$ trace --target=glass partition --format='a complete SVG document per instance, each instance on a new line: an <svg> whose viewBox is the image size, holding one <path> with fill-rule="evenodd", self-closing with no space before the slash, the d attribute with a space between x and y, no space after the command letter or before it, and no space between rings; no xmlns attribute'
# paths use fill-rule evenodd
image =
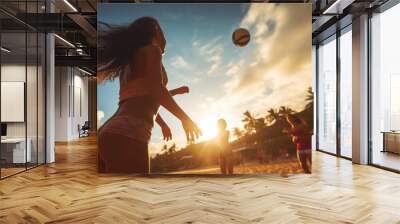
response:
<svg viewBox="0 0 400 224"><path fill-rule="evenodd" d="M349 158L353 157L352 156L352 38L351 25L342 31L340 38L340 89L340 155Z"/></svg>
<svg viewBox="0 0 400 224"><path fill-rule="evenodd" d="M318 89L318 125L318 149L327 152L336 154L336 115L336 76L337 78L336 69L336 36L333 36L319 45L318 50Z"/></svg>
<svg viewBox="0 0 400 224"><path fill-rule="evenodd" d="M26 63L27 59L26 36L26 32L16 32L4 33L1 34L1 80L1 120L2 128L1 151L1 159L2 163L1 170L2 178L22 171L26 170L26 162L30 162L31 154L30 147L30 143L27 139L26 106L26 93L27 87L26 83L27 68Z"/></svg>
<svg viewBox="0 0 400 224"><path fill-rule="evenodd" d="M0 169L0 178L4 178L41 164L45 163L45 60L46 56L45 51L45 35L34 28L29 26L7 14L0 12L0 44L1 50L0 65L1 97L0 101L1 119ZM9 9L15 9L17 13L39 13L43 12L44 1L11 1L5 2L1 1L0 6ZM8 22L6 23L2 22L5 18Z"/></svg>
<svg viewBox="0 0 400 224"><path fill-rule="evenodd" d="M400 34L398 31L398 21L400 21L400 3L382 13L374 15L371 19L371 32L372 36L371 51L371 64L372 68L371 75L371 109L370 113L371 127L370 133L372 142L371 155L371 162L376 165L396 170L400 170L400 105L399 101L400 89L400 65L399 61L400 43Z"/></svg>
<svg viewBox="0 0 400 224"><path fill-rule="evenodd" d="M38 49L37 80L37 126L38 131L37 136L37 161L39 165L45 163L46 154L45 147L45 107L46 92L45 89L46 88L45 81L46 81L45 74L46 57L45 46L46 43L45 34L41 33L38 33Z"/></svg>
<svg viewBox="0 0 400 224"><path fill-rule="evenodd" d="M37 161L38 153L37 154L38 146L38 140L37 136L38 132L38 97L38 69L37 64L38 60L37 51L37 45L38 37L37 33L33 32L28 32L27 35L27 84L26 112L27 114L27 140L28 144L27 148L30 152L30 157L27 166L29 168L37 165Z"/></svg>

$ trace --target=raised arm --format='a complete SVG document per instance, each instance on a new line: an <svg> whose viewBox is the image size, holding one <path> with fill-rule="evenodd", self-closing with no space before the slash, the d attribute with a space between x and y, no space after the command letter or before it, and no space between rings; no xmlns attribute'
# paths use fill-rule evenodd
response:
<svg viewBox="0 0 400 224"><path fill-rule="evenodd" d="M189 88L187 86L183 86L178 88L170 90L169 91L170 95L174 96L177 95L184 94L189 92Z"/></svg>
<svg viewBox="0 0 400 224"><path fill-rule="evenodd" d="M175 101L167 89L162 84L162 78L161 71L162 67L161 58L161 50L156 46L148 46L144 51L143 58L144 56L144 63L145 73L148 80L148 87L152 96L165 108L181 121L187 137L187 140L194 140L200 136L201 132L198 127L192 120L179 106Z"/></svg>
<svg viewBox="0 0 400 224"><path fill-rule="evenodd" d="M169 89L169 93L173 96L187 93L189 92L189 87L185 86L181 86L181 87L170 90ZM167 74L163 65L161 65L162 67L162 77L166 79L167 80L163 80L165 84L166 83L168 82L168 78Z"/></svg>
<svg viewBox="0 0 400 224"><path fill-rule="evenodd" d="M169 141L167 140L172 140L172 134L171 130L168 125L163 119L159 113L158 113L155 120L160 127L162 131L163 137L164 140ZM169 92L172 96L180 94L188 93L189 92L189 88L185 86L184 86L171 90L169 90Z"/></svg>

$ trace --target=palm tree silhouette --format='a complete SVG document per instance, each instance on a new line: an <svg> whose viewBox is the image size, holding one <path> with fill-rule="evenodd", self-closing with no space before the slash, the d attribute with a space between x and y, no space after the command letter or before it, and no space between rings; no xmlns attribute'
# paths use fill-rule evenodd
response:
<svg viewBox="0 0 400 224"><path fill-rule="evenodd" d="M306 97L306 109L312 108L314 104L314 93L311 87L308 87Z"/></svg>
<svg viewBox="0 0 400 224"><path fill-rule="evenodd" d="M233 129L233 135L238 139L242 137L244 133L243 132L240 128L236 127L234 128Z"/></svg>
<svg viewBox="0 0 400 224"><path fill-rule="evenodd" d="M279 119L280 119L280 116L278 111L272 108L270 108L267 112L267 116L265 118L269 125L273 124L273 123Z"/></svg>
<svg viewBox="0 0 400 224"><path fill-rule="evenodd" d="M295 111L294 110L290 108L285 106L281 106L279 109L278 114L279 112L280 117L285 117L290 114L293 114Z"/></svg>
<svg viewBox="0 0 400 224"><path fill-rule="evenodd" d="M255 124L254 126L256 133L260 131L264 128L265 128L266 124L264 118L259 118L255 120Z"/></svg>
<svg viewBox="0 0 400 224"><path fill-rule="evenodd" d="M244 118L242 120L244 123L244 127L247 134L251 134L255 129L256 120L254 116L249 111L245 111L243 115L244 115Z"/></svg>
<svg viewBox="0 0 400 224"><path fill-rule="evenodd" d="M171 154L175 153L176 151L176 145L174 144L169 148L168 149L168 153Z"/></svg>
<svg viewBox="0 0 400 224"><path fill-rule="evenodd" d="M174 144L170 147L169 147L165 144L164 144L161 150L163 152L166 154L172 154L176 152L176 145Z"/></svg>
<svg viewBox="0 0 400 224"><path fill-rule="evenodd" d="M168 151L168 146L165 144L164 144L161 150L162 152L167 153Z"/></svg>

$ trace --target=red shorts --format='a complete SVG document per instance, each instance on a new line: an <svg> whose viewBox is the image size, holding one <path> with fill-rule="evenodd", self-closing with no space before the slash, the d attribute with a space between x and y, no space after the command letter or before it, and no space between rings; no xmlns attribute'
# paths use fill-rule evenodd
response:
<svg viewBox="0 0 400 224"><path fill-rule="evenodd" d="M309 143L297 143L296 145L296 149L299 151L311 150L311 144Z"/></svg>

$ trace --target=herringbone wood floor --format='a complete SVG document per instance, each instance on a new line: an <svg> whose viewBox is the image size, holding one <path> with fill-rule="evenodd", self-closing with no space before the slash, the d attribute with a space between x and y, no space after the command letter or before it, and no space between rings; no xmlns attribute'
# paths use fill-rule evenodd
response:
<svg viewBox="0 0 400 224"><path fill-rule="evenodd" d="M214 176L178 176L138 177L126 175L113 175L97 174L95 166L96 154L96 143L94 138L86 138L85 140L57 145L57 163L40 167L10 178L0 181L0 223L179 223L385 223L400 223L400 175L367 166L352 165L350 161L340 159L321 153L313 153L313 175L297 174L286 178L274 175L222 177Z"/></svg>

